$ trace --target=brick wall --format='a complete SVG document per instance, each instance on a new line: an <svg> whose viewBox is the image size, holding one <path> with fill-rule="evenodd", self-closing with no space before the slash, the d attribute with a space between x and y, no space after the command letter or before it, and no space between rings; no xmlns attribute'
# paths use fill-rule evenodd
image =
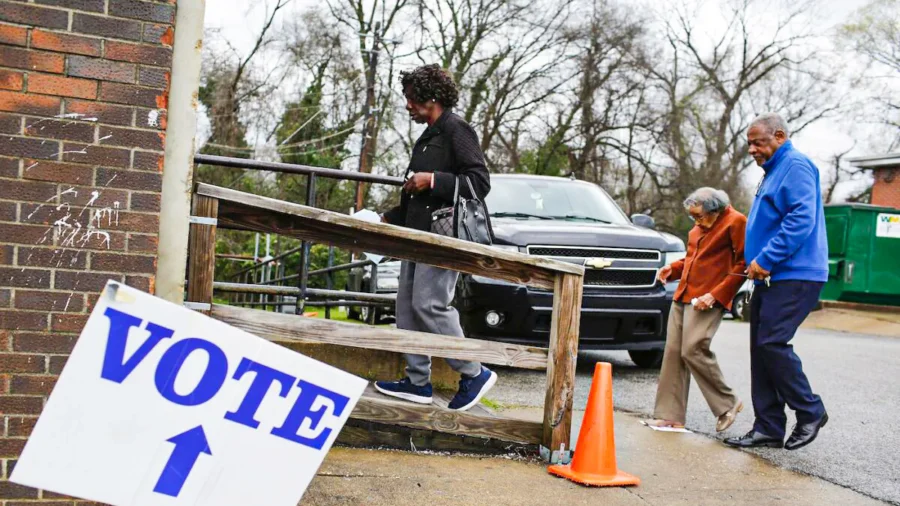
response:
<svg viewBox="0 0 900 506"><path fill-rule="evenodd" d="M875 180L872 191L872 204L890 207L900 208L900 167L893 167L891 168L878 169L874 171Z"/></svg>
<svg viewBox="0 0 900 506"><path fill-rule="evenodd" d="M5 506L28 504L74 505L83 503L6 481L101 288L109 278L152 292L154 284L167 95L174 31L174 2L127 0L0 0L0 437L0 502Z"/></svg>

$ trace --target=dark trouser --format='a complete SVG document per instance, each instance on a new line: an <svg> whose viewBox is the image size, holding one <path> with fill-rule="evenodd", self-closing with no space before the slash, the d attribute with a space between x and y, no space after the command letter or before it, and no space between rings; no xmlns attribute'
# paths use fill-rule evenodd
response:
<svg viewBox="0 0 900 506"><path fill-rule="evenodd" d="M800 325L816 305L824 283L805 281L775 281L768 287L761 285L755 287L751 302L751 352L752 398L756 419L753 429L770 437L784 438L787 419L785 412L785 404L796 412L798 423L806 423L818 420L826 411L819 396L813 393L799 358L789 343Z"/></svg>

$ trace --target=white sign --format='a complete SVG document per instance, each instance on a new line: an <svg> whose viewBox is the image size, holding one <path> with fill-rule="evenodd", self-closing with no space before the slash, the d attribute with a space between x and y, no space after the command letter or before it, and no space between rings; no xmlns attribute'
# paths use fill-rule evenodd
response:
<svg viewBox="0 0 900 506"><path fill-rule="evenodd" d="M120 284L109 281L84 329L10 479L17 483L118 506L130 505L237 505L296 506L366 386L364 380L197 313Z"/></svg>
<svg viewBox="0 0 900 506"><path fill-rule="evenodd" d="M900 238L900 215L896 214L888 214L882 213L877 215L876 220L876 236L881 237Z"/></svg>

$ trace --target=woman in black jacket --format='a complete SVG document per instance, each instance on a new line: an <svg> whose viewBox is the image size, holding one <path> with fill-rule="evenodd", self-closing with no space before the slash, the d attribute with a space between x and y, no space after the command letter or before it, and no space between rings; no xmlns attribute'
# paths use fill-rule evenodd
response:
<svg viewBox="0 0 900 506"><path fill-rule="evenodd" d="M478 140L473 128L451 111L458 101L458 88L448 73L435 63L401 73L401 84L407 101L406 108L414 122L428 125L415 144L406 174L407 180L403 187L400 204L383 214L382 221L423 231L430 231L432 212L453 205L454 190L458 183L459 193L464 198L473 198L467 178L477 197L483 201L490 189L490 178ZM402 329L464 337L456 309L451 306L458 276L457 272L427 265L404 261L401 268L396 306L397 326ZM432 402L431 357L405 354L407 378L394 382L379 381L375 383L376 389L387 395L427 405ZM449 365L461 375L459 390L449 405L450 409L466 410L477 404L496 381L497 375L477 362L446 359Z"/></svg>

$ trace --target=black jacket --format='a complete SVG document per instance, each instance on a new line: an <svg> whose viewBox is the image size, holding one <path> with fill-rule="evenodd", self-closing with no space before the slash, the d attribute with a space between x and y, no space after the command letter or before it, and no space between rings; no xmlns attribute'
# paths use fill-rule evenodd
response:
<svg viewBox="0 0 900 506"><path fill-rule="evenodd" d="M384 216L388 223L430 232L431 215L435 210L453 205L454 184L459 177L459 194L465 198L472 198L472 194L463 176L468 176L478 198L483 200L490 190L490 176L474 129L456 114L446 110L439 119L425 130L416 142L406 174L422 172L434 173L434 189L412 195L402 191L400 204L385 213Z"/></svg>

